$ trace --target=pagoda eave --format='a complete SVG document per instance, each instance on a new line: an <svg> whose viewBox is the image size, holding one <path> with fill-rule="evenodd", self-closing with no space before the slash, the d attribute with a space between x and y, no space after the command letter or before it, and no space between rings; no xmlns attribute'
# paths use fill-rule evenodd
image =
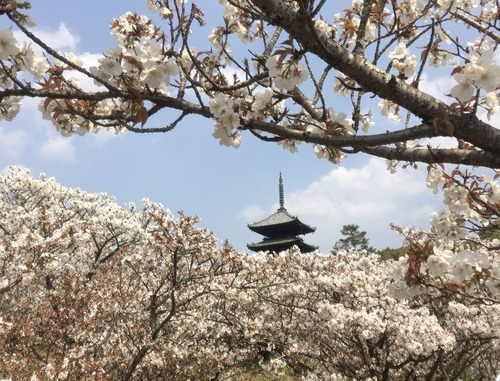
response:
<svg viewBox="0 0 500 381"><path fill-rule="evenodd" d="M314 232L314 228L294 223L285 223L283 224L266 226L262 226L256 227L248 224L249 229L257 233L266 237L270 237L279 235L283 235L285 233L296 235L300 235L307 234Z"/></svg>
<svg viewBox="0 0 500 381"><path fill-rule="evenodd" d="M305 243L303 240L297 237L284 237L282 238L277 238L269 239L267 238L262 241L258 243L253 243L246 245L249 249L255 252L269 251L278 253L289 249L296 245L302 253L307 253L312 252L319 249L318 247Z"/></svg>

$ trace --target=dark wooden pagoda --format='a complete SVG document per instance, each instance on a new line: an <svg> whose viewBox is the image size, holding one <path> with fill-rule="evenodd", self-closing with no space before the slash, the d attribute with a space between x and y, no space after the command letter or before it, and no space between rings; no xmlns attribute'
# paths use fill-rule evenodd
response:
<svg viewBox="0 0 500 381"><path fill-rule="evenodd" d="M273 253L277 253L288 249L294 246L298 247L302 253L307 253L318 249L316 246L310 245L304 242L300 235L311 233L315 231L315 228L303 223L295 216L290 215L284 207L284 201L283 180L280 172L279 183L279 207L276 213L260 221L248 225L249 229L263 236L263 240L258 243L251 243L247 245L249 249L256 252L263 251L268 251Z"/></svg>

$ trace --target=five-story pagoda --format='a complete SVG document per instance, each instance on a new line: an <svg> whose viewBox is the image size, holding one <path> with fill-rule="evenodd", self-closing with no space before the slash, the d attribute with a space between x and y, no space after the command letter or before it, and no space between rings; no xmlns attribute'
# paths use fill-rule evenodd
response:
<svg viewBox="0 0 500 381"><path fill-rule="evenodd" d="M318 249L316 246L310 245L304 242L300 235L311 233L315 231L315 228L303 223L295 216L290 215L284 207L284 201L283 180L280 172L279 183L279 207L276 213L260 221L248 225L249 229L263 236L263 240L258 243L253 243L246 245L249 249L256 252L265 251L276 253L286 250L294 246L298 247L302 253L307 253Z"/></svg>

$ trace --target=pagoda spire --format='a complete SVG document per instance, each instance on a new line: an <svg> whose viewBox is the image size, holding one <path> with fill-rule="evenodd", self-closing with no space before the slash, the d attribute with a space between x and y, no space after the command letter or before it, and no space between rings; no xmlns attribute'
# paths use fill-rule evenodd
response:
<svg viewBox="0 0 500 381"><path fill-rule="evenodd" d="M279 210L285 210L284 205L284 195L283 182L281 173L280 171L279 178L279 203L280 205Z"/></svg>

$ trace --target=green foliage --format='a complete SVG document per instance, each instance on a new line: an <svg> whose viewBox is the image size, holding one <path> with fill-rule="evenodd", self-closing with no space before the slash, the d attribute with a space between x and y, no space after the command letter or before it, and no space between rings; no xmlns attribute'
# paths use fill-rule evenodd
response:
<svg viewBox="0 0 500 381"><path fill-rule="evenodd" d="M409 253L410 251L410 247L406 246L405 247L395 248L390 248L388 247L384 249L377 251L377 254L380 256L381 260L396 260L401 257Z"/></svg>
<svg viewBox="0 0 500 381"><path fill-rule="evenodd" d="M495 224L491 224L482 228L478 231L478 235L481 239L482 240L487 240L500 239L500 226L497 220Z"/></svg>

